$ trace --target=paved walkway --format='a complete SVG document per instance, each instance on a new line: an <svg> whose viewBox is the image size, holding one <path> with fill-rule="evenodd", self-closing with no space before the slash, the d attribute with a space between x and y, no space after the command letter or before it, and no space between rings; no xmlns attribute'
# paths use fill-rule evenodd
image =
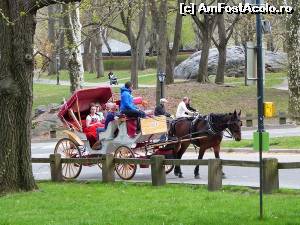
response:
<svg viewBox="0 0 300 225"><path fill-rule="evenodd" d="M287 79L283 79L285 80L279 85L274 86L274 88L281 90L288 90L288 80Z"/></svg>
<svg viewBox="0 0 300 225"><path fill-rule="evenodd" d="M57 81L55 80L45 79L42 78L38 79L34 79L33 81L34 83L43 84L56 85L57 83ZM102 82L96 83L88 82L84 82L84 86L87 87L105 86L109 85L109 81L107 82ZM70 81L60 80L60 85L66 86L70 86ZM145 88L150 87L156 87L156 85L153 85L139 84L139 87ZM120 83L117 85L112 86L114 87L120 87L124 85L124 83ZM123 80L129 80L127 79L123 78L125 79ZM119 80L121 80L120 78Z"/></svg>

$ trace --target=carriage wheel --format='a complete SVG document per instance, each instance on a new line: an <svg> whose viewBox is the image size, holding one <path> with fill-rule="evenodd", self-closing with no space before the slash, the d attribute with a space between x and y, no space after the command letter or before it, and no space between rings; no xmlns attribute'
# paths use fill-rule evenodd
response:
<svg viewBox="0 0 300 225"><path fill-rule="evenodd" d="M165 165L165 173L168 174L174 169L174 165Z"/></svg>
<svg viewBox="0 0 300 225"><path fill-rule="evenodd" d="M54 152L55 153L60 153L62 158L81 158L81 152L77 145L70 139L68 138L64 138L59 140L55 147ZM62 166L62 175L64 179L73 179L79 176L80 173L82 168L82 164L80 163L63 163Z"/></svg>
<svg viewBox="0 0 300 225"><path fill-rule="evenodd" d="M135 174L137 169L137 165L133 164L116 164L115 167L115 171L117 172L118 176L124 180L130 180ZM134 154L131 149L125 146L120 146L115 152L114 157L117 158L134 158Z"/></svg>

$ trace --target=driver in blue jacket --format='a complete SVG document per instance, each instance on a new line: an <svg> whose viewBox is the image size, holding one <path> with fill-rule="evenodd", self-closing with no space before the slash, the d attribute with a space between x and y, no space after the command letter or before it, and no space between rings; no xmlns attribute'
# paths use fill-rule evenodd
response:
<svg viewBox="0 0 300 225"><path fill-rule="evenodd" d="M137 118L139 117L143 118L147 116L146 115L145 112L142 111L137 108L133 101L133 96L131 95L132 91L132 83L129 81L125 83L126 84L122 87L121 88L121 97L120 112L124 114L129 117L133 117Z"/></svg>

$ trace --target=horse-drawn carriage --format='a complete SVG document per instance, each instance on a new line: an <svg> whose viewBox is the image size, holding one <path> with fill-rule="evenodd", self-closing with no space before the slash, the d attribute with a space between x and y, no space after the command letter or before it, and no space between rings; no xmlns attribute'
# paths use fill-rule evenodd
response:
<svg viewBox="0 0 300 225"><path fill-rule="evenodd" d="M85 128L85 120L89 112L91 102L99 102L104 109L107 102L120 102L112 99L112 88L108 86L80 90L75 92L67 102L63 104L59 111L58 116L69 129L63 132L69 137L59 140L55 148L54 153L59 153L66 158L75 158L100 157L104 154L113 153L116 158L150 158L151 155L156 154L164 155L168 158L173 158L180 159L190 144L199 147L199 154L198 159L202 159L206 149L210 148L214 148L215 157L219 159L220 144L222 140L224 131L227 130L231 137L238 141L241 140L241 128L242 124L240 118L241 112L237 112L224 114L210 114L204 117L199 115L194 118L189 119L185 118L177 120L172 125L168 132L166 118L165 116L158 117L150 116L144 119L129 118L124 115L120 115L109 123L104 132L101 132L98 138L101 144L101 148L97 150L92 149L92 145L91 139L95 138L96 130L93 134ZM116 173L123 179L127 180L132 178L135 174L138 166L134 164L116 164L115 169ZM76 178L80 173L83 166L93 166L77 163L63 164L63 177L66 179ZM160 138L167 134L176 138L176 140L166 141ZM176 166L174 171L175 175L182 177L180 166ZM197 179L199 176L199 166L196 166L194 173ZM173 171L173 166L165 166L166 173ZM146 165L140 165L141 168Z"/></svg>
<svg viewBox="0 0 300 225"><path fill-rule="evenodd" d="M114 102L112 98L112 91L111 87L98 87L96 88L84 89L75 92L68 101L63 104L59 111L58 115L64 124L68 129L63 132L69 137L60 139L56 145L54 153L60 153L65 158L77 158L100 157L104 154L113 153L118 158L148 158L154 154L163 154L167 157L171 157L172 151L162 148L162 144L157 144L161 135L167 133L166 117L151 117L144 119L140 119L139 124L136 118L128 118L124 115L119 115L112 121L108 125L105 131L100 133L99 140L101 144L101 148L97 150L92 149L91 138L95 133L91 134L85 126L86 122L85 120L89 112L91 102L99 102L104 109L107 102ZM76 178L80 173L83 166L93 166L91 165L85 165L78 163L63 164L63 177L66 179ZM116 164L115 170L122 179L130 179L134 176L138 165L130 164L125 165L121 164ZM168 174L173 168L171 165L166 168ZM97 165L101 168L101 164ZM138 123L140 127L139 130Z"/></svg>

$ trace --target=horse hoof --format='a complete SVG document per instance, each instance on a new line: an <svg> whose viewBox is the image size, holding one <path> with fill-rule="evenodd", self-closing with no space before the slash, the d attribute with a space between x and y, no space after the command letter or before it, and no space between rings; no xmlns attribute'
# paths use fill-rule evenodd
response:
<svg viewBox="0 0 300 225"><path fill-rule="evenodd" d="M200 175L195 175L195 179L200 179Z"/></svg>
<svg viewBox="0 0 300 225"><path fill-rule="evenodd" d="M182 174L179 174L178 177L180 178L184 178Z"/></svg>
<svg viewBox="0 0 300 225"><path fill-rule="evenodd" d="M222 172L222 179L225 179L226 177L225 173Z"/></svg>
<svg viewBox="0 0 300 225"><path fill-rule="evenodd" d="M174 173L175 176L179 176L179 173L175 172Z"/></svg>

